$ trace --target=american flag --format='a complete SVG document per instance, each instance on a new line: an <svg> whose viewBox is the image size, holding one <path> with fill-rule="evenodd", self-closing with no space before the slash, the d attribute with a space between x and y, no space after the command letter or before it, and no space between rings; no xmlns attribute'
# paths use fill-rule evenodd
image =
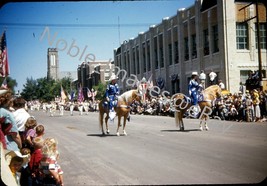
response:
<svg viewBox="0 0 267 186"><path fill-rule="evenodd" d="M5 32L4 32L1 37L0 46L0 75L1 77L5 77L9 75L9 67L7 55L7 49L6 40L6 36Z"/></svg>
<svg viewBox="0 0 267 186"><path fill-rule="evenodd" d="M63 88L61 84L61 96L62 102L63 100L64 102L67 97Z"/></svg>
<svg viewBox="0 0 267 186"><path fill-rule="evenodd" d="M84 101L84 97L82 89L82 88L81 84L79 89L78 96L78 100L79 102L83 102Z"/></svg>

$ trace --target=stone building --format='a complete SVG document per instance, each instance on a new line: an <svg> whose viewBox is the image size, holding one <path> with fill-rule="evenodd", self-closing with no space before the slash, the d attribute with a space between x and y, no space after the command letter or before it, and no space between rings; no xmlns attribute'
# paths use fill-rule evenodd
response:
<svg viewBox="0 0 267 186"><path fill-rule="evenodd" d="M59 67L58 52L57 48L48 48L47 55L47 78L49 78L57 80L59 79Z"/></svg>
<svg viewBox="0 0 267 186"><path fill-rule="evenodd" d="M259 67L257 44L257 35L256 18L252 18L256 16L256 1L248 6L251 1L239 0L196 0L194 4L190 7L177 10L177 13L171 17L166 17L157 25L151 25L147 32L140 32L137 37L124 41L118 48L114 49L114 62L117 71L117 75L123 80L121 89L125 90L130 89L121 72L125 69L128 79L133 73L140 80L144 77L148 78L152 76L153 81L155 85L173 94L177 92L188 93L187 86L192 73L195 71L199 73L203 69L207 77L205 85L209 86L209 74L212 70L217 74L216 83L220 78L225 84L227 89L233 92L237 92L241 83L245 83L250 71L257 71ZM259 19L261 55L262 61L263 77L266 77L266 69L267 65L266 52L266 2L263 0L259 0L258 8L259 12L258 20Z"/></svg>

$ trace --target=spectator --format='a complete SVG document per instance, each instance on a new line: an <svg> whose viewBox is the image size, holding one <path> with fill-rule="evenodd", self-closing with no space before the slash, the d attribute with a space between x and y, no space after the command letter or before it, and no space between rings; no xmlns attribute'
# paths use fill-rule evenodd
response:
<svg viewBox="0 0 267 186"><path fill-rule="evenodd" d="M21 151L9 151L5 156L6 160L9 165L9 167L18 185L20 185L20 180L21 176L20 172L19 172L23 165L27 164L29 159L29 156L27 155L23 155L19 152Z"/></svg>
<svg viewBox="0 0 267 186"><path fill-rule="evenodd" d="M27 120L30 116L30 115L26 110L25 108L26 102L24 99L19 97L20 98L15 98L15 100L13 102L13 108L16 110L13 113L19 133L21 137L22 138L25 131L25 125Z"/></svg>
<svg viewBox="0 0 267 186"><path fill-rule="evenodd" d="M217 76L217 75L214 71L213 73L213 69L211 69L211 71L209 75L210 81L210 85L215 85L216 83L215 84L215 79Z"/></svg>
<svg viewBox="0 0 267 186"><path fill-rule="evenodd" d="M203 89L205 89L206 73L205 75L204 70L201 70L201 72L199 76L200 82L202 85Z"/></svg>
<svg viewBox="0 0 267 186"><path fill-rule="evenodd" d="M221 90L225 90L225 86L221 79L217 82L220 84L218 84L221 89Z"/></svg>
<svg viewBox="0 0 267 186"><path fill-rule="evenodd" d="M44 126L42 125L37 125L35 129L36 135L36 137L41 137L42 138L44 134Z"/></svg>
<svg viewBox="0 0 267 186"><path fill-rule="evenodd" d="M3 143L4 148L10 150L15 151L19 151L19 150L22 146L22 144L18 129L16 123L13 113L12 113L7 109L12 105L11 96L12 96L11 91L10 91L6 89L0 89L0 118L2 118L2 129L0 134L1 138L1 142ZM3 125L4 127L6 129L3 129Z"/></svg>
<svg viewBox="0 0 267 186"><path fill-rule="evenodd" d="M27 120L27 121L25 125L25 136L24 147L28 147L27 148L31 149L32 152L33 150L33 145L32 141L33 139L36 135L35 127L37 126L37 122L35 118L31 117Z"/></svg>
<svg viewBox="0 0 267 186"><path fill-rule="evenodd" d="M259 105L260 103L258 91L255 89L253 91L253 100L252 98L253 103L255 116L255 120L253 121L260 122L261 115L260 113L260 109Z"/></svg>
<svg viewBox="0 0 267 186"><path fill-rule="evenodd" d="M29 167L31 174L32 185L34 186L37 185L41 185L41 175L39 169L39 165L42 158L42 150L44 141L42 137L37 137L33 139L33 144L34 150L33 150L31 158L29 163Z"/></svg>
<svg viewBox="0 0 267 186"><path fill-rule="evenodd" d="M46 138L43 145L42 152L42 158L40 162L40 169L42 173L43 175L44 173L43 184L58 185L63 185L63 172L58 163L57 162L58 154L59 156L57 149L57 143L55 139L53 138Z"/></svg>

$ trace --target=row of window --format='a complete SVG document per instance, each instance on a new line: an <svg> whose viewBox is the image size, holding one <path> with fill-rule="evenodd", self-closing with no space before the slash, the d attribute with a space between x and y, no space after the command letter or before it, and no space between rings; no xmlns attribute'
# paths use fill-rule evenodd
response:
<svg viewBox="0 0 267 186"><path fill-rule="evenodd" d="M154 37L154 61L155 69L162 68L164 68L165 58L164 60L163 43L163 34L160 34L158 37ZM184 59L185 61L189 60L189 47L191 47L191 58L193 59L197 58L198 54L197 53L197 41L196 34L195 34L191 36L191 45L189 45L189 41L188 37L184 38ZM178 41L176 41L172 44L172 43L168 44L168 57L169 55L168 65L172 65L174 60L175 64L179 63ZM151 70L150 57L150 41L148 40L142 44L142 48L144 67L144 72L149 71ZM135 73L140 74L139 57L139 46L136 46L133 50L132 67L128 68L132 70L132 73L137 74ZM219 51L219 47L218 26L216 25L212 27L212 33L213 47L212 45L213 50L212 52L214 53ZM208 29L207 29L203 31L203 39L204 37L203 44L203 54L205 55L209 55L210 53L210 47L209 34ZM126 64L127 59L130 59L130 54L128 50L127 53L124 53L124 67L127 67ZM119 66L120 65L121 67L121 62L118 57Z"/></svg>
<svg viewBox="0 0 267 186"><path fill-rule="evenodd" d="M236 23L236 45L237 49L249 49L249 39L248 28L248 24L246 23ZM262 49L266 49L267 44L266 43L266 23L261 23L259 24L260 42L260 48ZM257 28L256 24L255 23L254 27L255 33L255 38L256 48L258 48Z"/></svg>

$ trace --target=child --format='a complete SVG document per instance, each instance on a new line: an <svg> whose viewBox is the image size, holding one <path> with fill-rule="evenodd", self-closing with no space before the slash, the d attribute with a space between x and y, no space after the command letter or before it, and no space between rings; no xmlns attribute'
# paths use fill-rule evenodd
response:
<svg viewBox="0 0 267 186"><path fill-rule="evenodd" d="M45 184L63 185L63 172L58 163L57 162L58 153L57 148L57 143L55 139L53 138L46 138L43 145L42 152L43 156L40 162L40 168L42 172L44 175L43 183Z"/></svg>
<svg viewBox="0 0 267 186"><path fill-rule="evenodd" d="M39 165L42 158L42 149L44 141L42 137L38 136L40 137L35 137L33 140L33 144L34 150L33 150L29 164L29 168L31 173L32 185L40 185L41 181L41 177L39 169Z"/></svg>
<svg viewBox="0 0 267 186"><path fill-rule="evenodd" d="M37 125L35 129L36 133L36 137L43 137L44 133L44 126L42 125Z"/></svg>
<svg viewBox="0 0 267 186"><path fill-rule="evenodd" d="M28 163L26 164L24 164L21 169L20 172L21 172L20 183L21 186L27 186L31 185L31 176L30 178L31 174L29 168ZM20 151L22 155L24 155L28 156L28 161L26 162L29 162L31 157L31 150L27 148L22 148Z"/></svg>
<svg viewBox="0 0 267 186"><path fill-rule="evenodd" d="M6 161L8 162L10 170L11 170L12 174L13 175L15 179L17 184L20 186L20 174L19 170L23 167L22 166L28 163L28 159L29 159L28 155L23 155L18 151L11 151L7 153L5 157L6 157Z"/></svg>
<svg viewBox="0 0 267 186"><path fill-rule="evenodd" d="M29 118L28 119L25 125L25 140L24 144L25 146L23 147L26 147L30 149L32 152L33 148L33 144L32 141L36 134L35 129L33 129L37 126L37 122L35 118L31 117Z"/></svg>

